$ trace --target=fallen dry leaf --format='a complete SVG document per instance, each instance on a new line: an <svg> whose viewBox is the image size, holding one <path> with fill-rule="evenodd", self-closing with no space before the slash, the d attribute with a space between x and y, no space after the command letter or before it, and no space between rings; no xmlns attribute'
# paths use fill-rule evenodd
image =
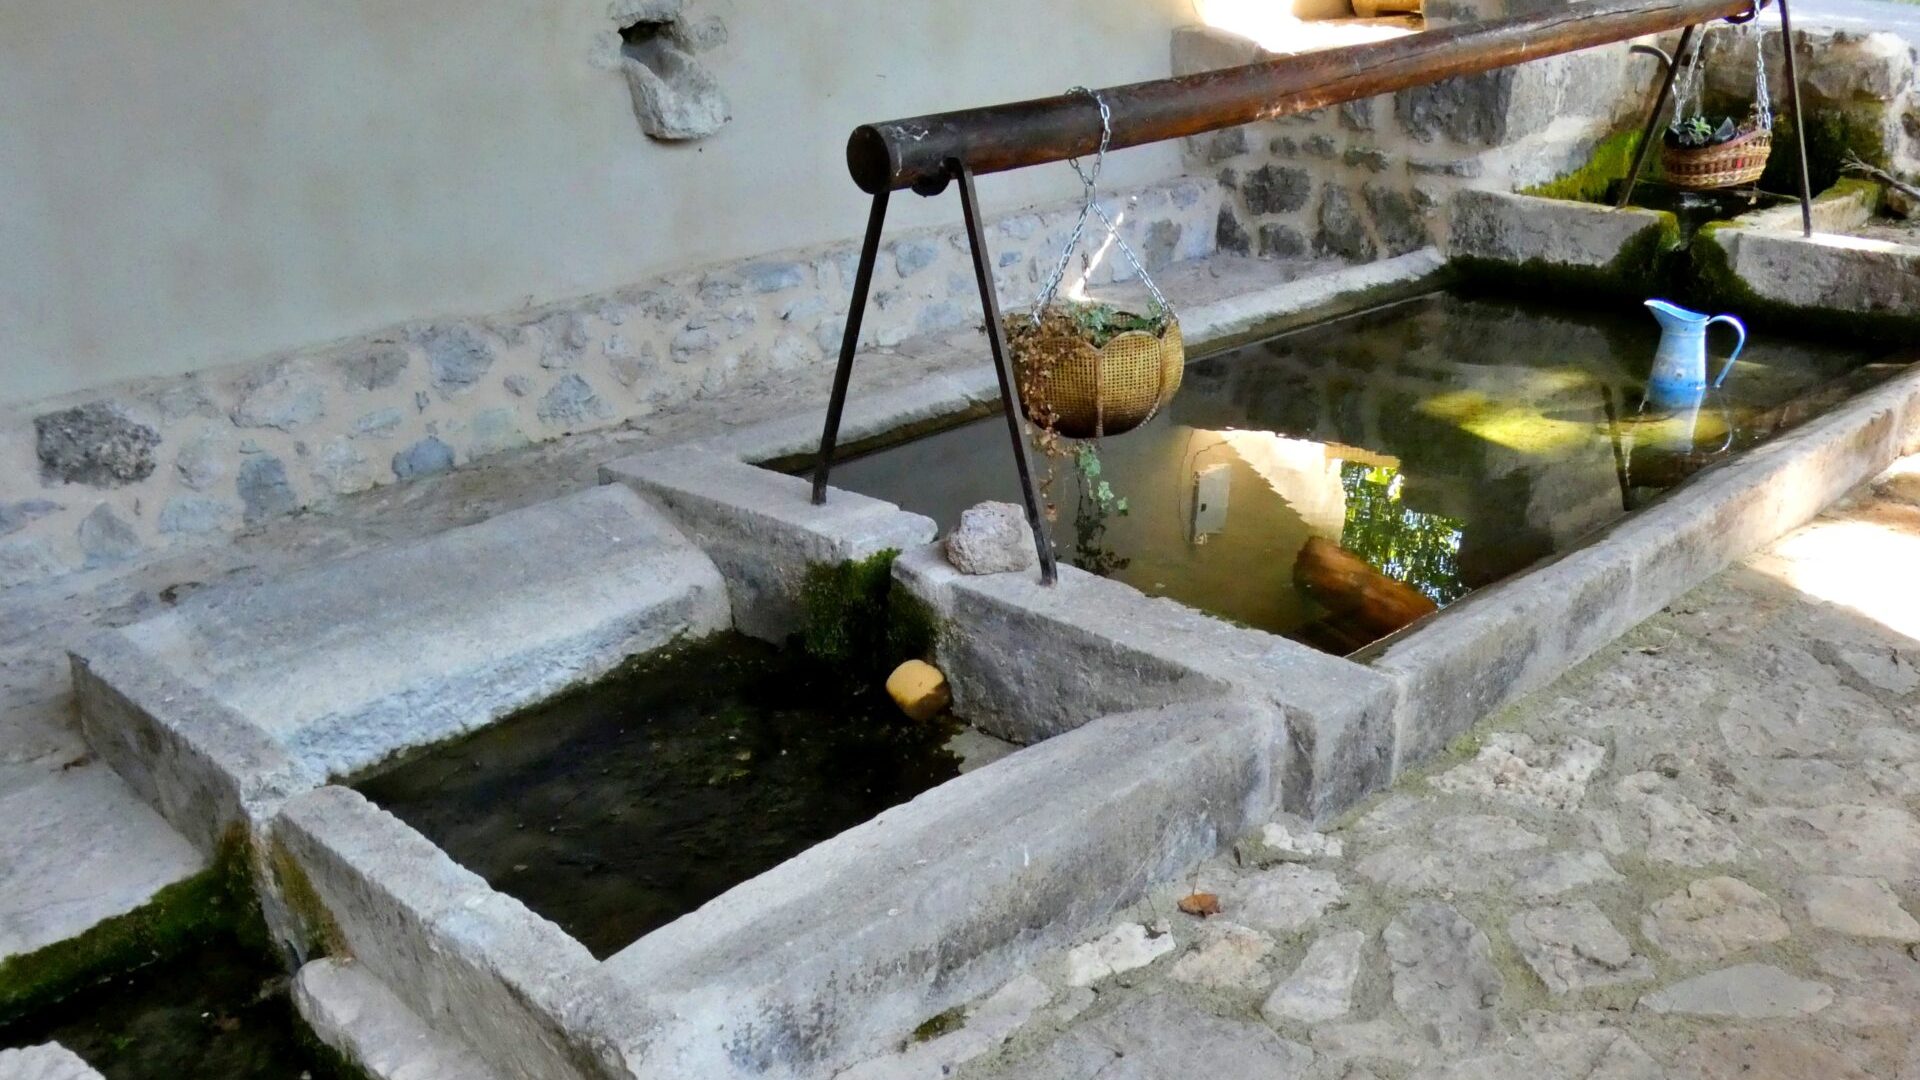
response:
<svg viewBox="0 0 1920 1080"><path fill-rule="evenodd" d="M1196 892L1178 901L1177 907L1184 913L1203 918L1217 914L1221 911L1219 899L1214 893Z"/></svg>

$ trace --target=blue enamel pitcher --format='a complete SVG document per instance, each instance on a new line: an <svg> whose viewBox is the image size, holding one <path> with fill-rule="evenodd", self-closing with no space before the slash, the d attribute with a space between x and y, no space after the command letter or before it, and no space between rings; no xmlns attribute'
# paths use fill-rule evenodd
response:
<svg viewBox="0 0 1920 1080"><path fill-rule="evenodd" d="M1740 340L1711 386L1719 388L1746 344L1746 329L1740 320L1730 315L1706 316L1663 300L1653 299L1645 302L1662 328L1647 391L1648 402L1657 408L1684 408L1699 401L1707 389L1707 328L1715 323L1725 322L1736 330Z"/></svg>

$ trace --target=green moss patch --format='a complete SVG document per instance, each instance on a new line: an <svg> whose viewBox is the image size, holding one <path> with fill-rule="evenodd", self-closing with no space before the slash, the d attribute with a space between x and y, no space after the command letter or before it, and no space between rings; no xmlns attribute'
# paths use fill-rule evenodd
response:
<svg viewBox="0 0 1920 1080"><path fill-rule="evenodd" d="M1691 275L1684 299L1698 308L1736 311L1749 325L1780 328L1802 336L1825 336L1860 341L1908 344L1920 337L1920 314L1864 313L1790 305L1761 296L1734 270L1729 253L1714 237L1732 223L1718 223L1699 230L1690 249Z"/></svg>
<svg viewBox="0 0 1920 1080"><path fill-rule="evenodd" d="M1642 141L1640 132L1636 130L1618 133L1603 140L1597 145L1586 163L1579 168L1554 180L1522 190L1520 193L1540 197L1592 203L1604 202L1612 188L1627 177Z"/></svg>
<svg viewBox="0 0 1920 1080"><path fill-rule="evenodd" d="M1886 142L1886 119L1880 107L1862 107L1846 110L1828 110L1806 115L1806 148L1812 191L1826 191L1846 177L1841 167L1850 152L1870 164L1883 168L1890 167L1892 156ZM1791 193L1799 192L1798 151L1792 115L1784 112L1776 118L1772 155L1758 184L1763 190Z"/></svg>
<svg viewBox="0 0 1920 1080"><path fill-rule="evenodd" d="M280 897L306 939L301 945L303 955L310 958L346 953L344 936L332 914L326 907L308 876L291 854L275 843L268 856L272 874Z"/></svg>
<svg viewBox="0 0 1920 1080"><path fill-rule="evenodd" d="M1672 213L1659 211L1658 218L1623 244L1613 259L1603 267L1576 266L1535 258L1521 263L1462 256L1453 260L1468 285L1502 291L1538 294L1591 293L1640 297L1667 291L1684 270L1686 245L1677 217Z"/></svg>
<svg viewBox="0 0 1920 1080"><path fill-rule="evenodd" d="M964 1007L955 1007L931 1017L916 1027L908 1040L908 1044L924 1043L958 1030L964 1026L966 1016Z"/></svg>
<svg viewBox="0 0 1920 1080"><path fill-rule="evenodd" d="M909 592L895 586L891 570L899 551L890 548L858 561L810 566L802 587L803 625L799 644L811 657L864 681L883 676L901 661L930 654L937 635L937 623L931 611Z"/></svg>

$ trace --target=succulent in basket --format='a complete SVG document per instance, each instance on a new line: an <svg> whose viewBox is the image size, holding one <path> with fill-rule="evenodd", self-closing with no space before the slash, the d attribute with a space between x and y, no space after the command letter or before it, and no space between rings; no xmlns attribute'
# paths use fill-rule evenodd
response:
<svg viewBox="0 0 1920 1080"><path fill-rule="evenodd" d="M1702 114L1681 119L1677 119L1670 125L1667 135L1668 144L1682 148L1695 149L1718 145L1731 141L1741 133L1741 129L1730 116L1723 118L1717 123Z"/></svg>

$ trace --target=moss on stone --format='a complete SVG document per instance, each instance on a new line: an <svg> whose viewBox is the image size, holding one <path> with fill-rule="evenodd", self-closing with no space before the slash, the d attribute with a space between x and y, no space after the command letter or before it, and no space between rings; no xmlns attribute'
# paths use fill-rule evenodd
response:
<svg viewBox="0 0 1920 1080"><path fill-rule="evenodd" d="M1887 141L1886 119L1882 106L1863 106L1850 109L1829 109L1806 115L1806 145L1809 177L1814 191L1826 191L1843 179L1842 165L1850 152L1877 167L1889 168L1892 156ZM1798 193L1800 182L1794 124L1791 115L1783 112L1776 119L1772 154L1758 186L1767 191Z"/></svg>
<svg viewBox="0 0 1920 1080"><path fill-rule="evenodd" d="M221 936L237 937L246 948L264 949L267 936L248 874L244 844L230 839L208 869L163 888L139 908L104 920L80 935L0 962L0 1026L9 1023L91 984L164 960Z"/></svg>
<svg viewBox="0 0 1920 1080"><path fill-rule="evenodd" d="M1816 198L1815 202L1839 201L1859 197L1863 198L1868 211L1873 214L1879 214L1886 195L1886 188L1877 181L1857 176L1848 176L1840 179L1825 190Z"/></svg>
<svg viewBox="0 0 1920 1080"><path fill-rule="evenodd" d="M1659 216L1625 243L1604 267L1573 266L1536 257L1517 264L1499 260L1464 256L1453 259L1466 284L1494 288L1504 293L1585 294L1595 293L1638 297L1668 291L1684 267L1686 246L1678 219L1668 211L1646 211Z"/></svg>
<svg viewBox="0 0 1920 1080"><path fill-rule="evenodd" d="M965 1008L957 1006L929 1018L914 1029L909 1040L909 1044L927 1042L957 1030L963 1026L965 1019Z"/></svg>
<svg viewBox="0 0 1920 1080"><path fill-rule="evenodd" d="M1627 177L1641 142L1641 133L1635 129L1618 133L1600 141L1585 164L1577 169L1551 181L1524 189L1519 193L1540 197L1594 203L1603 202L1612 186Z"/></svg>
<svg viewBox="0 0 1920 1080"><path fill-rule="evenodd" d="M279 895L293 921L306 938L296 946L305 959L346 953L345 940L337 922L320 897L307 874L290 852L276 842L269 851L267 858L269 868Z"/></svg>
<svg viewBox="0 0 1920 1080"><path fill-rule="evenodd" d="M819 564L808 568L802 588L803 621L799 644L814 659L864 678L877 673L882 676L901 661L930 654L937 636L937 621L926 605L893 582L892 567L899 551L889 548L863 559L834 564Z"/></svg>
<svg viewBox="0 0 1920 1080"><path fill-rule="evenodd" d="M1920 337L1920 313L1867 313L1792 305L1760 296L1734 269L1729 252L1715 238L1721 230L1736 227L1734 223L1720 222L1703 227L1696 235L1689 251L1691 273L1686 291L1680 294L1693 306L1734 311L1750 326L1775 327L1803 336L1828 336L1841 339L1907 344Z"/></svg>

